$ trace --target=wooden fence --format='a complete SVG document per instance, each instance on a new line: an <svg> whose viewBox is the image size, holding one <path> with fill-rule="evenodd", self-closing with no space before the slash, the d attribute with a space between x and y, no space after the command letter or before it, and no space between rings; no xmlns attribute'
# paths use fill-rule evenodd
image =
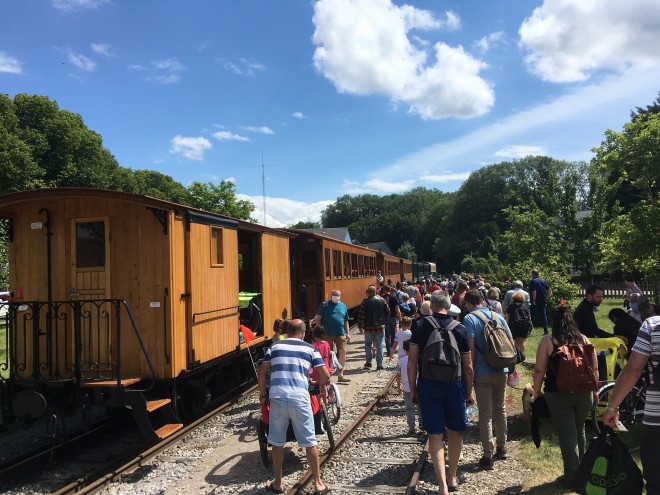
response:
<svg viewBox="0 0 660 495"><path fill-rule="evenodd" d="M625 294L626 286L622 280L621 282L603 282L596 284L604 289L604 297L606 298L623 299ZM646 281L642 282L637 282L638 287L643 291L644 296L648 297L653 303L654 295L654 283L651 281ZM586 286L580 287L579 294L580 297L585 297L586 293Z"/></svg>

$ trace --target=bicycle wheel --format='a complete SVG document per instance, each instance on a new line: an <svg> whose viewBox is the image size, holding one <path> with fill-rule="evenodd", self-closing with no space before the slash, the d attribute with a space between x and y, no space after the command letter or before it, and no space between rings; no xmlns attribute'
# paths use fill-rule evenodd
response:
<svg viewBox="0 0 660 495"><path fill-rule="evenodd" d="M626 396L619 406L620 423L624 426L627 431L620 432L619 437L631 452L638 450L643 432L643 416L646 397L645 389L635 386ZM599 400L592 411L592 423L597 435L602 430L602 420L605 413L605 408L611 397L614 386L614 383L610 383L599 389Z"/></svg>
<svg viewBox="0 0 660 495"><path fill-rule="evenodd" d="M341 412L341 401L339 391L337 387L334 383L328 383L326 391L327 389L328 412L333 424L337 424L340 418Z"/></svg>
<svg viewBox="0 0 660 495"><path fill-rule="evenodd" d="M321 419L322 425L325 432L328 437L328 439L330 450L335 450L335 444L334 437L328 415L328 411L325 404L321 403L320 405Z"/></svg>

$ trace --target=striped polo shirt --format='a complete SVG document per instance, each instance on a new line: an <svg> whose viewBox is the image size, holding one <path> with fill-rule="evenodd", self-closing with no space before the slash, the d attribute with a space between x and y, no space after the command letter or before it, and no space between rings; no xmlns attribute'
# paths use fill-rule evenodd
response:
<svg viewBox="0 0 660 495"><path fill-rule="evenodd" d="M271 372L269 398L309 397L308 385L309 377L309 369L324 366L324 362L319 352L311 345L298 338L287 338L273 344L266 353L264 360L271 362Z"/></svg>
<svg viewBox="0 0 660 495"><path fill-rule="evenodd" d="M633 346L632 351L649 357L652 362L656 365L660 365L660 316L652 316L644 321L640 328L638 336ZM647 389L644 413L643 424L651 426L660 426L660 384L656 383L652 383ZM653 380L651 366L648 366L650 379Z"/></svg>

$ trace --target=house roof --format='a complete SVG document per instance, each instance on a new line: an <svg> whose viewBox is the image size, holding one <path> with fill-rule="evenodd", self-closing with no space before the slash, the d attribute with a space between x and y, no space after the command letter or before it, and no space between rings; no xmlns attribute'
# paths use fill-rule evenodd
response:
<svg viewBox="0 0 660 495"><path fill-rule="evenodd" d="M372 243L360 244L360 245L374 250L379 251L384 254L387 254L392 256L396 256L394 252L390 249L386 242L376 242Z"/></svg>
<svg viewBox="0 0 660 495"><path fill-rule="evenodd" d="M321 235L335 239L345 242L352 243L349 232L347 227L340 227L336 228L326 228L304 229L300 229L300 230L316 234Z"/></svg>

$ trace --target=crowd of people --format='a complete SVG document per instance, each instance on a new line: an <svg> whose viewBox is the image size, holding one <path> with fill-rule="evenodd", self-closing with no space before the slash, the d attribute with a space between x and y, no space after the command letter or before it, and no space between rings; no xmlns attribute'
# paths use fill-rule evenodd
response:
<svg viewBox="0 0 660 495"><path fill-rule="evenodd" d="M553 307L548 321L548 305L552 292L550 285L534 270L527 285L516 279L507 292L479 277L425 277L414 282L383 280L379 273L374 284L366 288L365 297L358 310L357 327L364 336L365 370L383 369L385 357L391 362L396 353L397 391L403 394L409 436L426 431L429 439L429 450L438 483L438 494L458 491L457 471L461 454L463 432L468 428L468 411L476 411L482 455L478 465L484 470L494 470L496 460L508 457L507 436L506 385L517 386L519 378L514 366L492 366L486 358L484 349L487 327L494 325L504 330L524 355L525 341L534 328L534 320L543 331L534 366L533 395L545 399L558 435L564 471L557 483L569 488L585 449L585 420L597 396L596 389L578 393L560 392L557 387L557 348L569 342L585 347L595 385L598 379L598 362L590 338L620 336L630 347L630 360L610 401L605 422L612 424L618 411L617 405L651 362L660 361L660 317L652 316L653 309L634 282L627 280L626 310L617 308L608 314L614 325L613 334L597 327L594 312L603 300L603 288L594 285L587 288L585 297L573 313L563 304ZM330 299L321 304L312 323L315 341L296 358L305 361L298 369L313 369L315 378L323 384L329 377L328 369L332 367L330 348L335 347L338 358L338 382L351 381L344 375L347 346L350 342L349 314L338 290L333 290ZM440 330L442 352L454 350L456 354L453 379L437 379L421 359L437 345L436 330ZM275 321L276 335L263 366L276 370L277 359L291 360L291 348L280 354L280 344L291 341L292 327L285 333L282 328L287 322ZM646 402L653 404L644 415L650 438L660 442L660 391L651 384ZM659 452L648 447L641 452L648 494L660 494L657 473L650 472L649 465L660 465ZM273 456L276 476L268 488L275 492L281 489L281 466L279 453ZM327 493L327 487L315 473L316 493ZM299 423L305 434L302 446L309 449L316 443ZM293 378L287 376L283 385L287 402ZM319 454L312 449L307 452L312 466ZM291 375L291 366L282 366L280 373ZM290 414L293 425L301 421ZM293 338L304 339L297 332ZM445 447L449 457L445 463ZM289 338L281 341L284 332Z"/></svg>

